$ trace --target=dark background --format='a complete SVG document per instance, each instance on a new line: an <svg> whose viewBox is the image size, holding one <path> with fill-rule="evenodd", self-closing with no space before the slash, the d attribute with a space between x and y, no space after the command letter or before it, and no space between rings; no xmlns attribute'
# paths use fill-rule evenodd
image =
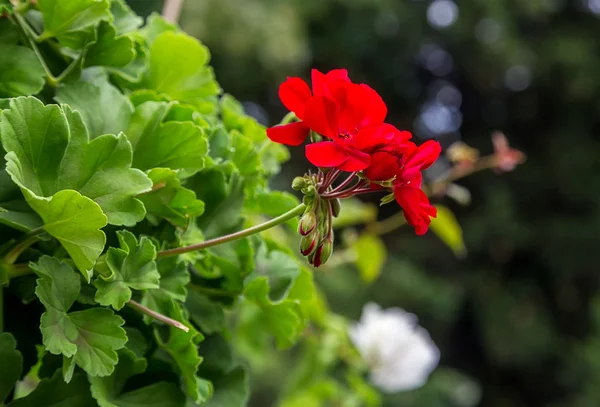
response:
<svg viewBox="0 0 600 407"><path fill-rule="evenodd" d="M390 253L384 273L377 282L365 289L352 266L320 273L318 277L327 292L333 311L358 319L363 304L371 299L385 306L399 306L417 314L442 351L441 366L424 389L387 398L385 406L594 407L600 405L600 297L599 292L600 158L600 0L367 0L187 0L181 19L182 28L209 46L217 77L224 89L246 103L247 111L266 124L276 124L285 112L277 98L277 87L288 75L309 78L309 69L347 68L354 81L367 83L380 92L389 107L388 122L410 130L421 139L436 138L445 146L460 139L486 153L493 151L489 136L493 130L503 130L513 145L526 153L529 160L513 172L500 175L488 170L459 182L471 191L472 203L464 208L446 199L462 224L469 255L458 260L433 234L417 239L408 228L384 236ZM288 189L289 181L307 168L300 149L296 149L276 187ZM273 379L265 384L259 376L252 384L258 390L252 401L256 407L266 407L272 400ZM161 1L129 1L142 15L161 8ZM391 204L382 208L380 218L391 215L398 209ZM433 172L445 169L443 161Z"/></svg>

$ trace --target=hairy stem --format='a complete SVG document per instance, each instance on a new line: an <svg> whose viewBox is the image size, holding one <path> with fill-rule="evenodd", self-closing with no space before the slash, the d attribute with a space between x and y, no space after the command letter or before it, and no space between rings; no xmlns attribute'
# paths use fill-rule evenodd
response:
<svg viewBox="0 0 600 407"><path fill-rule="evenodd" d="M179 19L183 6L185 0L165 0L162 12L163 17L168 21L172 23L177 23Z"/></svg>
<svg viewBox="0 0 600 407"><path fill-rule="evenodd" d="M128 306L140 312L166 324L189 333L189 327L180 322L154 311L147 307L133 300L129 300L127 303Z"/></svg>
<svg viewBox="0 0 600 407"><path fill-rule="evenodd" d="M20 28L24 34L28 41L30 46L36 55L42 66L46 74L46 78L47 82L51 87L55 87L58 85L57 78L53 75L48 66L43 56L37 46L35 40L40 38L35 35L32 31L28 24L22 16L17 13L16 12L13 16L15 22Z"/></svg>
<svg viewBox="0 0 600 407"><path fill-rule="evenodd" d="M295 113L294 112L290 112L284 116L280 123L280 125L285 125L298 120L298 119Z"/></svg>
<svg viewBox="0 0 600 407"><path fill-rule="evenodd" d="M407 223L402 212L399 212L379 222L375 222L367 225L367 230L371 233L377 235L381 235L386 234L393 231Z"/></svg>
<svg viewBox="0 0 600 407"><path fill-rule="evenodd" d="M177 248L160 251L157 255L157 258L174 256L190 252L195 251L241 239L266 230L283 223L303 213L306 207L304 204L300 204L291 210L279 216L268 221L241 231L202 242L193 245Z"/></svg>
<svg viewBox="0 0 600 407"><path fill-rule="evenodd" d="M12 265L25 250L35 243L39 239L39 235L43 234L45 232L43 228L40 227L31 231L27 234L20 240L16 242L12 249L3 256L2 263L8 265Z"/></svg>

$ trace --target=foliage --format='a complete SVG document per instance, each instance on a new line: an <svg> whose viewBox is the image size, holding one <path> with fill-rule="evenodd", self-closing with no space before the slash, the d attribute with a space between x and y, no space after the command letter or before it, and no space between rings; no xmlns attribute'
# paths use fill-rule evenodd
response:
<svg viewBox="0 0 600 407"><path fill-rule="evenodd" d="M315 381L344 390L342 398L372 405L376 397L362 375L364 368L356 356L345 363L341 380L332 374L333 362L353 348L346 337L346 321L330 312L304 260L291 247L303 205L293 194L271 190L268 183L289 155L286 148L269 142L264 127L244 113L241 103L222 92L210 65L210 53L204 45L154 13L143 22L122 0L43 0L3 5L0 20L0 51L9 58L0 62L0 136L3 152L0 175L0 305L0 355L4 364L0 379L0 404L15 407L51 405L121 407L138 405L242 407L249 399L248 361L254 356L292 347L302 339L308 352L332 334L340 345L331 349L330 361L319 367ZM232 234L262 222L265 216L275 218L260 230L275 227L262 235L249 233L234 241ZM385 259L384 247L368 237L357 242L358 253L376 247ZM360 264L359 268L371 282L383 264ZM281 397L315 397L291 388Z"/></svg>
<svg viewBox="0 0 600 407"><path fill-rule="evenodd" d="M368 287L360 286L351 266L334 268L318 275L333 309L356 318L363 302L369 300L413 310L430 328L442 351L443 362L467 373L483 388L483 406L501 407L549 405L556 407L597 405L599 399L597 307L599 277L596 264L600 261L597 245L600 219L597 166L600 150L597 138L600 57L594 51L600 44L597 6L591 1L528 1L494 0L456 3L458 15L453 24L442 29L428 24L428 6L446 1L292 0L274 4L266 0L239 0L234 3L211 0L187 3L181 22L188 32L199 33L215 54L213 64L224 87L264 108L260 115L275 124L284 108L274 100L278 85L289 75L303 75L307 67L328 68L347 67L382 92L396 123L418 130L425 108L443 101L441 89L458 91L459 100L449 108L463 119L457 131L438 135L443 145L459 138L484 151L489 131L500 128L528 152L528 162L518 172L499 179L492 173L480 174L465 183L472 195L473 210L450 204L462 226L469 257L459 261L432 239L428 244L411 240L403 229L383 235L390 256L380 279ZM460 397L424 397L430 389L422 389L409 404L403 394L385 405L444 406L460 405ZM513 67L527 67L529 87L515 92L506 85ZM263 376L263 391L257 390L256 407L267 404L274 374ZM304 164L293 157L289 170L288 182ZM249 14L262 16L263 25L244 17ZM255 31L253 37L238 34L249 26ZM382 216L393 214L382 208Z"/></svg>

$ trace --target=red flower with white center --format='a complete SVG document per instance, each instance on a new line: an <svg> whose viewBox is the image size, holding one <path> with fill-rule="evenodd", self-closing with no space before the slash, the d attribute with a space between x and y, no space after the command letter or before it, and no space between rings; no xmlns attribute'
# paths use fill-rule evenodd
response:
<svg viewBox="0 0 600 407"><path fill-rule="evenodd" d="M295 114L300 120L303 120L305 107L308 101L314 96L330 96L340 84L349 82L348 73L346 69L336 69L324 74L314 68L311 73L312 89L312 93L308 84L302 79L298 77L288 77L286 81L281 84L279 88L279 95L280 99L286 108ZM267 135L273 141L282 144L296 146L302 144L308 135L310 130L308 126L302 121L297 121L285 125L275 126L267 129Z"/></svg>

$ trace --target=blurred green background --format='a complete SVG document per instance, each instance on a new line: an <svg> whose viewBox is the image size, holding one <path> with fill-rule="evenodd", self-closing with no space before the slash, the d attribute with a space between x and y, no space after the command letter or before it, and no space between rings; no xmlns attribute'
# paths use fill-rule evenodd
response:
<svg viewBox="0 0 600 407"><path fill-rule="evenodd" d="M441 365L425 388L385 398L385 406L438 407L540 407L595 407L600 405L600 198L600 0L303 0L187 0L179 23L210 48L217 78L225 90L245 102L247 112L265 124L276 124L285 112L277 97L278 86L288 75L308 78L311 67L323 70L346 67L354 81L366 82L379 91L388 105L390 123L411 130L419 139L437 138L445 147L460 139L486 153L491 152L490 132L503 130L513 145L526 153L529 160L514 172L500 175L487 171L459 182L472 192L472 203L464 208L447 199L443 201L459 216L469 254L465 259L458 259L432 234L417 239L408 227L384 236L390 254L381 278L365 287L353 267L339 267L316 273L334 311L357 320L363 304L371 299L385 307L398 306L416 314L441 349ZM252 407L270 406L289 366L254 377ZM294 149L292 161L286 165L276 187L288 190L289 181L307 168L301 149ZM142 15L161 9L161 0L130 0L130 4ZM391 204L381 208L380 219L392 215L398 208ZM441 162L430 171L441 174L447 163Z"/></svg>

